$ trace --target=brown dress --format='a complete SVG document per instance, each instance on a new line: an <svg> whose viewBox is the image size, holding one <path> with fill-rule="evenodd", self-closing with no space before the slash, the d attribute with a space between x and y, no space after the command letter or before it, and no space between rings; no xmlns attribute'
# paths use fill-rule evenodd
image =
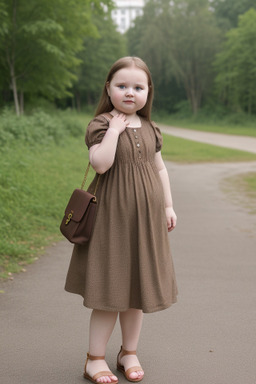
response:
<svg viewBox="0 0 256 384"><path fill-rule="evenodd" d="M96 220L92 236L89 242L85 245L75 245L72 256L67 276L65 288L69 292L80 294L84 299L84 305L89 308L110 311L125 311L130 308L141 309L145 312L153 312L165 309L176 302L177 289L173 264L170 251L162 184L154 161L155 153L161 150L162 138L160 131L156 126L141 118L141 128L127 128L119 137L114 163L110 169L101 176L97 193L98 204ZM101 142L108 128L108 120L101 115L92 120L88 126L86 134L86 143L88 148ZM96 177L88 189L93 192L96 181Z"/></svg>

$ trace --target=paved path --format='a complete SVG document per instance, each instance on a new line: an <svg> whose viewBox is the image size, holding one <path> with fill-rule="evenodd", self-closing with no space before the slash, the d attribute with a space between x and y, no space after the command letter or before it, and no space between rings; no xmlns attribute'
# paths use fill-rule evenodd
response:
<svg viewBox="0 0 256 384"><path fill-rule="evenodd" d="M181 165L167 163L172 185L175 207L178 217L178 226L170 236L179 287L179 302L168 310L145 316L139 349L142 364L146 372L144 384L255 384L256 372L255 358L256 354L256 285L256 216L248 214L242 206L232 204L220 187L221 179L238 172L256 171L256 163ZM81 297L64 292L63 287L72 247L65 240L49 249L39 260L28 268L26 273L18 275L14 280L0 287L5 293L0 294L0 362L1 382L5 384L83 384L82 372L88 343L88 328L90 311L82 306ZM120 344L120 331L118 325L110 341L106 357L115 373L115 360ZM120 384L128 383L118 373Z"/></svg>
<svg viewBox="0 0 256 384"><path fill-rule="evenodd" d="M191 140L200 142L207 143L223 147L237 149L246 151L256 153L256 138L252 137L221 134L215 133L205 132L187 129L181 128L172 127L159 124L160 128L161 128L162 132L175 136Z"/></svg>

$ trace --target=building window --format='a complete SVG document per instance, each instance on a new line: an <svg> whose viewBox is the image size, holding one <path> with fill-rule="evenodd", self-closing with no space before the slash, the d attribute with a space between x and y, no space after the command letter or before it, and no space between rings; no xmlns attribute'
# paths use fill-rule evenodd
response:
<svg viewBox="0 0 256 384"><path fill-rule="evenodd" d="M121 24L120 22L122 30L125 30L126 26L126 20L123 16L121 19Z"/></svg>
<svg viewBox="0 0 256 384"><path fill-rule="evenodd" d="M137 17L142 15L143 13L143 7L145 3L145 1L141 0L137 1L119 0L113 0L117 8L115 8L117 9L112 11L112 17L115 22L116 22L119 32L123 33L127 31L130 27L134 25L134 21Z"/></svg>

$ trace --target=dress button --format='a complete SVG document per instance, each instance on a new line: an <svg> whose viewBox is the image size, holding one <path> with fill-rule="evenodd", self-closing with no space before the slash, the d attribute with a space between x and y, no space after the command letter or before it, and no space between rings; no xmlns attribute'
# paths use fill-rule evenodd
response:
<svg viewBox="0 0 256 384"><path fill-rule="evenodd" d="M138 137L139 136L135 135L135 139L138 139Z"/></svg>
<svg viewBox="0 0 256 384"><path fill-rule="evenodd" d="M137 145L138 149L140 146L139 142Z"/></svg>
<svg viewBox="0 0 256 384"><path fill-rule="evenodd" d="M139 156L139 160L140 159L143 157Z"/></svg>
<svg viewBox="0 0 256 384"><path fill-rule="evenodd" d="M136 132L136 129L132 130L135 132Z"/></svg>

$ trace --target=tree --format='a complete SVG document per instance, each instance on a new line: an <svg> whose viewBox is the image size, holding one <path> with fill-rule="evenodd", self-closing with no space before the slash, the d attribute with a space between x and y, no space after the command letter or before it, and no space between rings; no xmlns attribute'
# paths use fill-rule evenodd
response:
<svg viewBox="0 0 256 384"><path fill-rule="evenodd" d="M129 29L127 33L127 42L129 54L141 57L148 65L151 71L154 83L155 90L154 107L159 110L165 110L169 112L174 112L176 103L177 104L186 97L181 86L178 85L170 69L169 53L169 41L167 36L167 32L170 27L171 18L170 13L170 2L165 0L152 0L147 2L144 8L143 16L136 18L133 28Z"/></svg>
<svg viewBox="0 0 256 384"><path fill-rule="evenodd" d="M76 98L76 102L78 109L80 109L82 101L89 105L95 105L99 99L106 76L109 69L114 62L121 57L127 54L125 37L118 32L117 31L109 13L105 13L103 18L101 14L93 16L93 22L98 31L98 35L94 37L88 36L84 38L83 49L78 56L81 61L78 73L78 80L74 87L74 91Z"/></svg>
<svg viewBox="0 0 256 384"><path fill-rule="evenodd" d="M225 37L227 37L221 51L217 56L215 63L215 67L217 72L216 81L217 90L223 102L236 111L242 110L246 111L250 114L256 111L256 31L256 10L252 9L239 17L238 27L230 30Z"/></svg>
<svg viewBox="0 0 256 384"><path fill-rule="evenodd" d="M100 1L80 0L54 0L50 1L40 0L0 0L0 15L2 23L0 29L0 65L3 72L7 77L13 92L16 114L20 115L20 106L18 94L28 93L33 94L38 93L50 99L66 96L76 77L73 70L81 63L75 55L82 49L84 35L94 36L97 31L91 21L91 15L97 9L101 9L103 5L111 5L111 0Z"/></svg>
<svg viewBox="0 0 256 384"><path fill-rule="evenodd" d="M212 63L218 47L219 32L216 26L214 17L212 13L209 9L209 5L207 0L186 0L182 1L176 0L172 10L172 19L171 26L169 30L169 50L170 62L172 67L172 71L178 83L183 85L193 113L196 114L202 103L203 97L206 97L209 92L213 79Z"/></svg>
<svg viewBox="0 0 256 384"><path fill-rule="evenodd" d="M215 12L217 20L220 26L227 30L231 28L237 27L238 23L239 16L245 13L251 8L256 9L256 4L255 0L211 0L211 6Z"/></svg>
<svg viewBox="0 0 256 384"><path fill-rule="evenodd" d="M214 76L212 68L212 62L217 50L219 37L219 31L216 25L214 15L210 10L208 0L175 0L171 2L164 0L151 0L147 2L145 9L145 15L135 25L136 32L129 31L129 37L133 40L136 35L140 42L136 44L138 52L140 51L143 58L152 65L152 71L157 79L157 84L160 85L167 81L169 87L167 95L173 94L183 88L190 103L193 112L196 114L202 103L203 97L206 97L213 81Z"/></svg>

